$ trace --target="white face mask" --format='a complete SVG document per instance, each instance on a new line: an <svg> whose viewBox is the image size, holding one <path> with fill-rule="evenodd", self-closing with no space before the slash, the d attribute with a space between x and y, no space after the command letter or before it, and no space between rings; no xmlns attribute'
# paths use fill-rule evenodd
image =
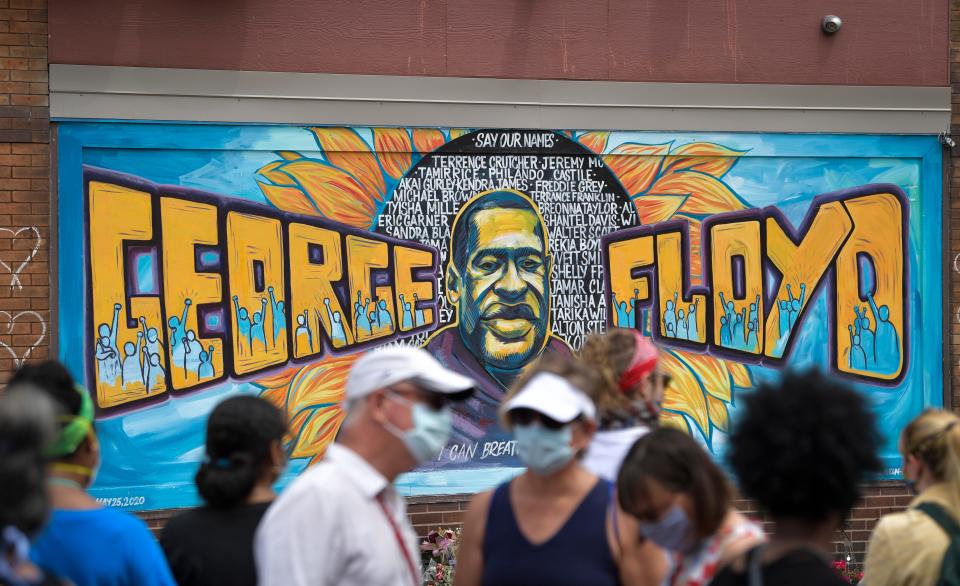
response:
<svg viewBox="0 0 960 586"><path fill-rule="evenodd" d="M384 427L391 433L403 442L413 458L420 464L436 458L441 454L449 439L452 431L452 414L449 407L445 407L439 410L435 410L419 402L415 402L393 393L388 393L387 397L404 405L410 406L413 423L413 427L408 430L401 430L389 422L384 422Z"/></svg>

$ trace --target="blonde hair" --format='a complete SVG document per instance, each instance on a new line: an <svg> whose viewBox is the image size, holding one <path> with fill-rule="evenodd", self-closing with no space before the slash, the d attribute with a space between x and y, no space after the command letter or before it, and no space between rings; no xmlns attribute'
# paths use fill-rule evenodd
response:
<svg viewBox="0 0 960 586"><path fill-rule="evenodd" d="M912 421L903 431L902 442L905 454L912 455L919 459L931 472L934 479L939 482L945 482L949 485L951 494L956 495L960 494L960 417L951 412L937 409L931 409L926 411Z"/></svg>
<svg viewBox="0 0 960 586"><path fill-rule="evenodd" d="M521 376L517 379L503 399L504 404L519 392L537 373L550 373L562 377L593 400L597 392L597 387L602 384L600 379L594 371L577 358L561 356L554 352L548 352L531 368L525 370ZM500 422L506 430L511 429L511 424L505 413L500 413Z"/></svg>
<svg viewBox="0 0 960 586"><path fill-rule="evenodd" d="M623 392L620 387L620 379L629 366L636 351L636 338L632 329L614 328L602 333L593 333L586 340L580 352L580 357L584 364L596 371L602 382L596 386L593 393L588 393L600 413L607 413L628 406L636 397Z"/></svg>

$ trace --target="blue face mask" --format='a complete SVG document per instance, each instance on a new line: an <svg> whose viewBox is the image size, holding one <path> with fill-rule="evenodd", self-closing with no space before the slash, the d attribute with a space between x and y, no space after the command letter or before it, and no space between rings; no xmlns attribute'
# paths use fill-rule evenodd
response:
<svg viewBox="0 0 960 586"><path fill-rule="evenodd" d="M391 393L387 396L403 404L410 405L413 425L411 429L405 431L397 428L387 422L384 427L402 441L415 460L420 464L437 458L442 452L450 437L452 429L452 415L448 406L436 411L423 403L410 401L400 396Z"/></svg>
<svg viewBox="0 0 960 586"><path fill-rule="evenodd" d="M651 523L639 523L639 530L641 534L663 549L670 551L684 551L689 548L687 542L690 531L690 523L683 508L676 504L659 520Z"/></svg>
<svg viewBox="0 0 960 586"><path fill-rule="evenodd" d="M540 475L548 475L561 469L573 459L575 454L571 445L572 432L569 425L555 430L546 428L537 422L525 425L513 425L513 433L516 440L517 457L533 472Z"/></svg>

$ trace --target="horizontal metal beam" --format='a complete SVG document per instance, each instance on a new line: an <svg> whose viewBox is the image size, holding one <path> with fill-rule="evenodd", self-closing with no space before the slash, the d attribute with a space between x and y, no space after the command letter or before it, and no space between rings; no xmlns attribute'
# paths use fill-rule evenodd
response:
<svg viewBox="0 0 960 586"><path fill-rule="evenodd" d="M749 131L932 134L950 129L950 87L904 87L612 82L347 75L114 67L51 64L50 68L51 116L55 119L100 119L358 125L486 127L700 131Z"/></svg>

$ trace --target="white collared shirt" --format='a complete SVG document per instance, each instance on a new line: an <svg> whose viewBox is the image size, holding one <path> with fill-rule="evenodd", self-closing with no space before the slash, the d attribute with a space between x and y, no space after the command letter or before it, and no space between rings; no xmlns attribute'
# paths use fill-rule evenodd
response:
<svg viewBox="0 0 960 586"><path fill-rule="evenodd" d="M327 585L360 586L412 586L414 580L393 527L386 517L379 501L382 500L404 540L410 561L417 572L416 584L421 584L418 539L406 516L405 503L383 476L351 449L332 443L323 460L307 470L290 485L269 509L260 525L255 538L255 551L259 585L264 586L323 586Z"/></svg>

